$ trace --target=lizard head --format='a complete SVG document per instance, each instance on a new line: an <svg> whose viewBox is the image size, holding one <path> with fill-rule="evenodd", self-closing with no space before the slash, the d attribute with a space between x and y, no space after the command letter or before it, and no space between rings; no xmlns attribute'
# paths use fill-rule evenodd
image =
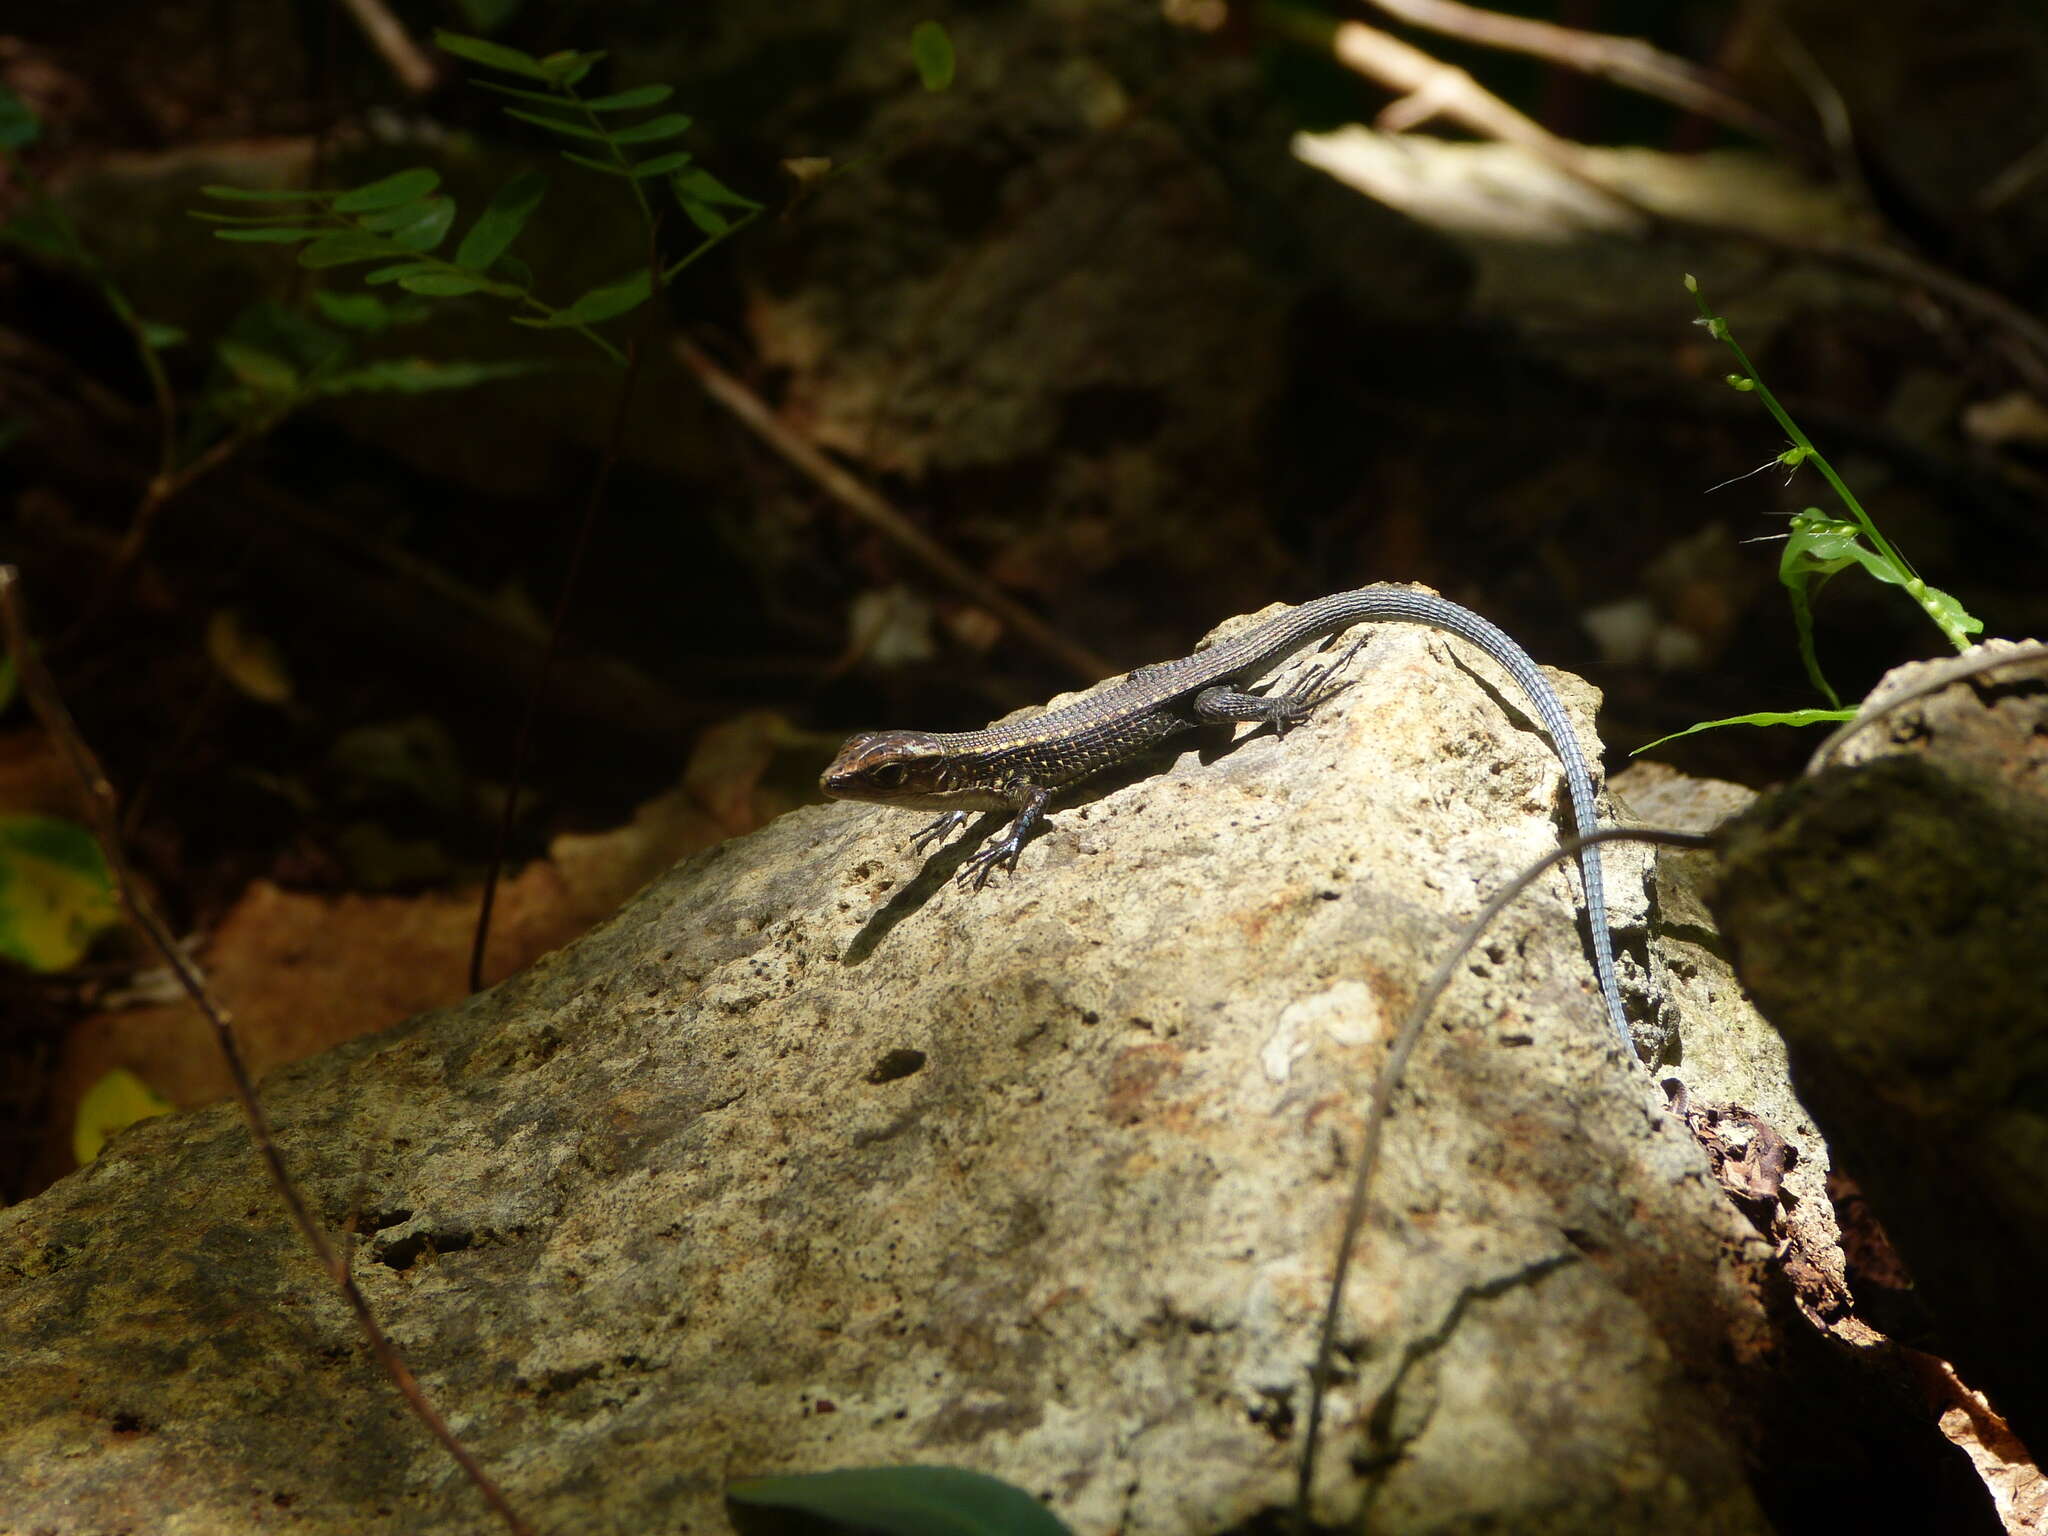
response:
<svg viewBox="0 0 2048 1536"><path fill-rule="evenodd" d="M821 790L831 798L879 803L903 808L945 811L997 807L1008 803L991 797L985 789L960 785L958 766L939 740L927 733L904 730L859 733L845 742L820 779Z"/></svg>

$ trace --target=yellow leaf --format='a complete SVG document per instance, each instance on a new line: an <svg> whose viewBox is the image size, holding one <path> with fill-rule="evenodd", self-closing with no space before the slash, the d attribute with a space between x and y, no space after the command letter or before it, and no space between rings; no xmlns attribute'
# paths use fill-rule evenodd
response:
<svg viewBox="0 0 2048 1536"><path fill-rule="evenodd" d="M60 971L78 962L97 935L120 919L111 879L97 843L83 828L56 818L31 815L0 816L0 955L40 972Z"/></svg>
<svg viewBox="0 0 2048 1536"><path fill-rule="evenodd" d="M263 703L282 704L292 699L293 682L281 652L270 639L245 627L239 615L231 610L217 610L210 616L206 634L206 650L215 664L241 692Z"/></svg>
<svg viewBox="0 0 2048 1536"><path fill-rule="evenodd" d="M90 1162L100 1153L109 1137L135 1123L170 1112L175 1107L152 1090L141 1078L127 1068L115 1068L94 1083L81 1100L74 1123L73 1154L80 1165Z"/></svg>

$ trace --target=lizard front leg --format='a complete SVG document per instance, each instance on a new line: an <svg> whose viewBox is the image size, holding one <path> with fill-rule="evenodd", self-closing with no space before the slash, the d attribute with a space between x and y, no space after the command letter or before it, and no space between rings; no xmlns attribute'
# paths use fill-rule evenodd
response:
<svg viewBox="0 0 2048 1536"><path fill-rule="evenodd" d="M971 880L974 889L981 889L995 868L1002 864L1014 873L1018 856L1025 841L1038 825L1052 793L1048 789L1028 784L1014 787L1018 802L1016 816L1003 837L979 851L967 860L955 878L963 886Z"/></svg>

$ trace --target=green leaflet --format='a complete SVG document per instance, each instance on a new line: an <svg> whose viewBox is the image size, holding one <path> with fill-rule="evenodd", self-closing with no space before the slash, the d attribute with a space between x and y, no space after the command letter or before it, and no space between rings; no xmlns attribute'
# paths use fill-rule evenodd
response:
<svg viewBox="0 0 2048 1536"><path fill-rule="evenodd" d="M790 1536L829 1536L829 1532L889 1536L1072 1536L1067 1527L1027 1492L994 1477L944 1465L858 1468L746 1480L726 1487L727 1511L741 1536Z"/></svg>
<svg viewBox="0 0 2048 1536"><path fill-rule="evenodd" d="M538 207L547 189L548 179L544 173L528 169L514 176L502 187L459 244L454 259L458 266L480 271L487 271L511 245Z"/></svg>

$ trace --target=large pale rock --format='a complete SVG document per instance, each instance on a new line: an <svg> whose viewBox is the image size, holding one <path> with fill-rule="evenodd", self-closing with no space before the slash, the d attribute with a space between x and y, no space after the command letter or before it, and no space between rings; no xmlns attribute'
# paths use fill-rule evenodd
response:
<svg viewBox="0 0 2048 1536"><path fill-rule="evenodd" d="M1314 1336L1366 1094L1395 1019L1462 920L1557 837L1558 765L1503 676L1456 641L1390 626L1353 663L1358 682L1289 738L1191 745L1060 813L1011 878L965 893L903 847L915 819L874 807L809 808L679 866L588 937L484 995L278 1073L264 1087L290 1164L327 1222L357 1226L355 1270L426 1388L539 1530L613 1533L719 1529L721 1483L755 1473L886 1462L947 1462L997 1473L1041 1495L1082 1533L1235 1528L1288 1501ZM1843 1480L1887 1497L1888 1464L1855 1462L1852 1431L1778 1393L1788 1318L1768 1246L1709 1181L1701 1152L1606 1031L1563 873L1511 911L1454 985L1414 1064L1343 1316L1341 1368L1315 1514L1385 1530L1762 1531L1754 1469L1827 1440ZM467 1533L491 1526L477 1498L406 1413L277 1209L231 1108L156 1120L0 1223L0 1531ZM1642 864L1610 858L1614 897L1642 920ZM1713 1019L1683 1018L1695 1054L1711 1052Z"/></svg>

